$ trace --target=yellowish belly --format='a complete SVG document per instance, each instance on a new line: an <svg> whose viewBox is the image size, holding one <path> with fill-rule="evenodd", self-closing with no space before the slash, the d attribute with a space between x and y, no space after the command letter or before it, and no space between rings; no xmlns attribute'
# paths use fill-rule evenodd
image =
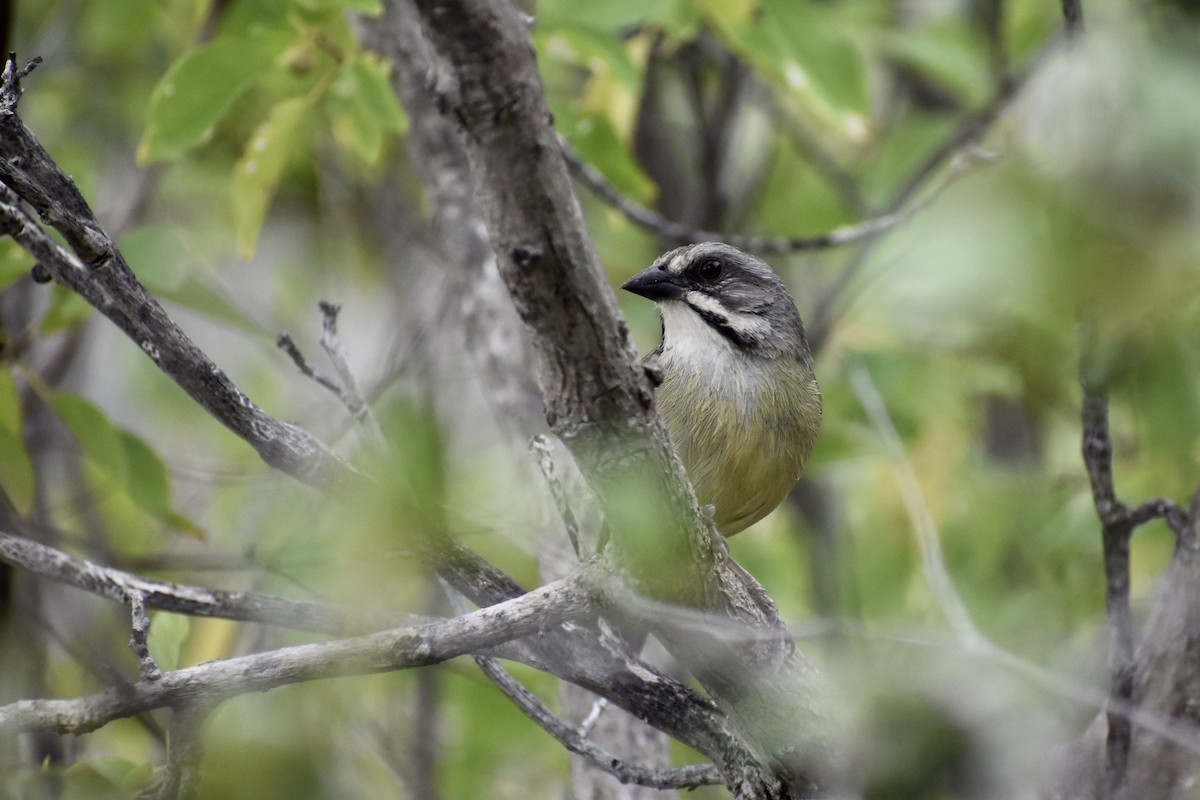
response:
<svg viewBox="0 0 1200 800"><path fill-rule="evenodd" d="M820 425L821 407L819 391L810 374L786 373L770 383L755 381L758 391L749 391L746 385L735 386L725 393L703 386L704 377L667 373L656 394L659 408L701 504L715 506L714 524L727 536L741 531L771 512L786 496L802 472Z"/></svg>

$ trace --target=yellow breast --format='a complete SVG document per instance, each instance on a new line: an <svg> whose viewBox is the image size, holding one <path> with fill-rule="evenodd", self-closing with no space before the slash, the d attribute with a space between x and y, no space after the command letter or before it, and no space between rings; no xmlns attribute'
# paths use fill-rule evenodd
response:
<svg viewBox="0 0 1200 800"><path fill-rule="evenodd" d="M769 513L783 500L801 474L820 427L821 397L814 377L801 363L790 359L783 363L769 362L719 377L714 370L689 370L677 364L665 365L662 383L656 393L659 410L682 459L701 504L715 506L714 524L727 536L740 532Z"/></svg>

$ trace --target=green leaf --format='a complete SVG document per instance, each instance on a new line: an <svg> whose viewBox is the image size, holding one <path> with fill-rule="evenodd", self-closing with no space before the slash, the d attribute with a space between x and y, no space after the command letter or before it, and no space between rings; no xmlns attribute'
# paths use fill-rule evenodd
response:
<svg viewBox="0 0 1200 800"><path fill-rule="evenodd" d="M538 26L549 29L561 26L584 27L607 32L618 32L650 17L661 14L673 4L673 0L611 0L595 3L580 3L575 0L542 0L538 5Z"/></svg>
<svg viewBox="0 0 1200 800"><path fill-rule="evenodd" d="M0 369L0 485L23 516L32 512L35 486L33 468L21 434L21 405L17 384L10 371Z"/></svg>
<svg viewBox="0 0 1200 800"><path fill-rule="evenodd" d="M159 457L142 439L127 431L118 429L117 433L128 472L127 488L131 499L140 507L160 518L166 516L170 511L170 491L169 478L165 465Z"/></svg>
<svg viewBox="0 0 1200 800"><path fill-rule="evenodd" d="M302 139L303 125L312 110L312 94L284 99L273 106L265 119L251 136L244 151L235 168L232 181L232 204L238 248L243 257L249 258L253 253L261 227L289 156Z"/></svg>
<svg viewBox="0 0 1200 800"><path fill-rule="evenodd" d="M932 79L955 93L968 104L981 103L988 95L992 81L990 71L981 47L973 41L970 30L960 25L940 25L912 30L884 32L879 38L878 44L881 51L908 65L916 71Z"/></svg>
<svg viewBox="0 0 1200 800"><path fill-rule="evenodd" d="M376 16L382 13L382 4L381 0L344 0L344 5L347 10L354 11L367 15Z"/></svg>
<svg viewBox="0 0 1200 800"><path fill-rule="evenodd" d="M705 16L725 41L762 74L793 97L813 116L824 124L834 126L855 137L862 136L869 102L865 63L857 47L836 24L832 7L803 0L763 0L759 15L749 14L744 4L730 7L715 0L705 0Z"/></svg>
<svg viewBox="0 0 1200 800"><path fill-rule="evenodd" d="M163 224L152 224L139 227L122 238L121 250L139 278L156 297L171 301L203 314L217 321L234 325L257 336L262 334L261 327L248 317L222 294L205 283L200 266L177 228Z"/></svg>
<svg viewBox="0 0 1200 800"><path fill-rule="evenodd" d="M50 307L40 322L40 332L46 335L71 328L84 322L92 313L92 308L83 297L60 285L54 285L51 290L51 296Z"/></svg>
<svg viewBox="0 0 1200 800"><path fill-rule="evenodd" d="M177 159L188 150L206 140L213 128L251 81L268 69L295 38L292 32L257 31L220 36L188 52L171 66L152 94L147 126L138 150L138 159L144 162Z"/></svg>
<svg viewBox="0 0 1200 800"><path fill-rule="evenodd" d="M91 758L71 765L63 772L64 796L70 798L86 798L90 800L127 799L150 778L152 771L151 764L134 762L118 756L101 756Z"/></svg>
<svg viewBox="0 0 1200 800"><path fill-rule="evenodd" d="M389 66L368 53L346 61L325 97L325 108L330 117L333 134L341 146L367 164L376 164L382 152L385 133L402 133L407 127L407 119L389 84Z"/></svg>
<svg viewBox="0 0 1200 800"><path fill-rule="evenodd" d="M574 25L564 25L553 32L553 36L569 47L577 62L590 68L593 72L597 71L597 61L600 70L607 69L618 80L622 87L634 92L640 92L642 85L642 75L630 56L623 41L618 37L605 31ZM549 48L556 51L559 47Z"/></svg>
<svg viewBox="0 0 1200 800"><path fill-rule="evenodd" d="M156 612L151 615L151 625L147 643L152 655L160 669L167 671L178 669L182 664L182 650L191 628L191 620L186 615L163 612Z"/></svg>
<svg viewBox="0 0 1200 800"><path fill-rule="evenodd" d="M51 406L68 427L86 457L101 467L117 486L127 486L129 475L124 448L120 432L97 406L80 396L66 393L56 393L50 400Z"/></svg>
<svg viewBox="0 0 1200 800"><path fill-rule="evenodd" d="M81 396L59 392L50 399L51 405L69 428L87 459L97 466L116 489L141 511L176 530L202 538L205 534L202 528L173 508L170 496L170 479L165 465L155 451L141 438L112 424L102 410Z"/></svg>
<svg viewBox="0 0 1200 800"><path fill-rule="evenodd" d="M0 290L29 271L34 263L33 258L11 238L6 238L0 242Z"/></svg>
<svg viewBox="0 0 1200 800"><path fill-rule="evenodd" d="M645 203L652 199L656 186L642 171L630 152L621 142L607 117L598 113L582 115L574 120L564 120L564 133L578 153L589 163L598 169L625 196L637 202Z"/></svg>

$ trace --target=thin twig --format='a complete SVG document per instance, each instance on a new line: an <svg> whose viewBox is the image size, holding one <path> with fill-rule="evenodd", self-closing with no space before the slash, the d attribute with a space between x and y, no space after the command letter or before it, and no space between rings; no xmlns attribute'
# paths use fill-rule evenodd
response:
<svg viewBox="0 0 1200 800"><path fill-rule="evenodd" d="M558 476L552 445L548 437L539 433L530 441L530 449L536 457L539 466L564 525L567 534L577 557L582 558L580 539L580 528L565 486Z"/></svg>
<svg viewBox="0 0 1200 800"><path fill-rule="evenodd" d="M131 595L138 594L144 607L198 616L206 616L271 624L294 629L328 633L347 633L382 627L381 620L367 620L362 613L318 603L297 601L252 592L226 591L150 579L93 563L23 537L0 531L0 562L18 566L40 576L69 585L123 604L129 604Z"/></svg>
<svg viewBox="0 0 1200 800"><path fill-rule="evenodd" d="M139 661L139 670L141 679L147 681L155 681L161 679L162 673L155 661L148 647L148 638L150 627L150 620L145 607L145 593L138 589L133 589L128 592L128 603L131 615L131 630L130 645Z"/></svg>
<svg viewBox="0 0 1200 800"><path fill-rule="evenodd" d="M596 699L588 714L580 723L577 729L578 735L582 737L588 737L604 711L608 708L609 704L607 698L600 697Z"/></svg>
<svg viewBox="0 0 1200 800"><path fill-rule="evenodd" d="M852 225L842 226L827 232L809 236L787 237L752 236L698 229L667 219L660 214L626 198L597 170L585 161L560 137L564 158L574 173L599 197L620 211L635 224L668 240L682 244L687 243L720 240L739 248L763 254L781 254L824 249L849 244L879 235L911 217L932 200L932 196L901 210L892 211Z"/></svg>
<svg viewBox="0 0 1200 800"><path fill-rule="evenodd" d="M1109 643L1108 652L1111 706L1131 703L1135 668L1132 626L1129 604L1130 578L1130 539L1134 528L1127 507L1116 498L1112 472L1112 444L1108 419L1108 400L1102 385L1088 374L1087 363L1080 371L1083 389L1082 415L1082 453L1091 486L1096 513L1101 520ZM1109 708L1105 753L1107 784L1112 796L1118 797L1124 794L1132 736L1129 719Z"/></svg>
<svg viewBox="0 0 1200 800"><path fill-rule="evenodd" d="M310 364L289 333L283 332L278 335L276 343L291 359L299 371L339 398L343 403L348 405L347 400L340 385L335 381L317 372Z"/></svg>
<svg viewBox="0 0 1200 800"><path fill-rule="evenodd" d="M342 390L339 395L354 418L368 429L377 444L382 445L386 442L383 432L369 405L364 399L341 346L337 331L337 320L342 306L322 299L318 305L323 321L323 331L321 345L339 377Z"/></svg>
<svg viewBox="0 0 1200 800"><path fill-rule="evenodd" d="M593 744L553 714L543 702L508 673L495 658L476 655L475 660L483 673L531 719L570 751L585 758L591 763L624 783L660 789L690 789L705 785L721 785L723 781L717 768L709 763L663 768L651 768L627 762Z"/></svg>
<svg viewBox="0 0 1200 800"><path fill-rule="evenodd" d="M793 145L841 199L844 206L852 213L861 217L871 216L871 205L855 176L847 169L826 149L821 141L793 109L778 100L773 92L770 96L773 113L780 120L783 131Z"/></svg>
<svg viewBox="0 0 1200 800"><path fill-rule="evenodd" d="M950 174L963 165L962 160L1008 109L1031 77L1060 43L1052 40L1038 52L1017 72L1004 71L999 76L993 95L984 105L967 115L949 135L921 161L889 199L883 209L883 213L893 213L906 206L928 180L948 162ZM866 238L860 243L814 305L809 326L809 341L814 351L819 350L846 300L846 291L866 263L877 239Z"/></svg>

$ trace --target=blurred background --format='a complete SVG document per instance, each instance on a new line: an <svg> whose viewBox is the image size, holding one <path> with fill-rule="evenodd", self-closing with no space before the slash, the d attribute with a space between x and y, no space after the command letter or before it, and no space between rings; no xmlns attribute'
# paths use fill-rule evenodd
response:
<svg viewBox="0 0 1200 800"><path fill-rule="evenodd" d="M801 238L897 213L888 231L831 248L774 242L764 256L785 278L808 325L825 400L824 427L805 477L786 506L730 543L732 554L769 590L809 653L843 691L868 798L1024 797L1047 752L1082 732L1104 695L1104 584L1098 525L1080 455L1080 323L1088 325L1111 392L1118 494L1130 503L1161 495L1184 503L1199 482L1200 384L1200 36L1190 2L1087 2L1084 34L1067 43L1059 4L1035 0L629 0L592 4L547 0L526 7L556 130L624 201L697 232ZM389 86L389 62L359 45L360 15L377 15L376 0L45 0L5 4L7 49L44 61L26 81L21 116L87 196L135 271L188 333L257 403L356 457L366 439L334 396L300 374L274 341L286 330L321 372L319 299L341 304L340 343L386 434L454 533L530 587L537 584L544 509L532 502L521 431L538 409L514 422L470 357L490 331L444 259L434 208L403 138L412 121ZM137 347L65 289L30 282L30 258L5 239L0 256L0 487L40 539L107 565L186 582L353 603L391 612L449 613L439 593L402 545L414 509L382 506L354 516L268 467L164 378ZM296 686L225 702L209 724L200 797L569 797L566 754L463 661L431 670ZM0 701L93 692L135 672L124 609L6 568L0 576ZM71 741L0 743L0 797L126 797L144 785L162 756L163 721L149 714ZM151 646L164 669L312 638L251 625L155 614ZM605 200L583 179L578 190L600 258L614 287L677 243ZM1164 525L1152 524L1133 541L1133 608L1144 609L1174 545ZM619 296L641 353L659 341L652 303ZM554 705L555 681L521 668L518 675Z"/></svg>

